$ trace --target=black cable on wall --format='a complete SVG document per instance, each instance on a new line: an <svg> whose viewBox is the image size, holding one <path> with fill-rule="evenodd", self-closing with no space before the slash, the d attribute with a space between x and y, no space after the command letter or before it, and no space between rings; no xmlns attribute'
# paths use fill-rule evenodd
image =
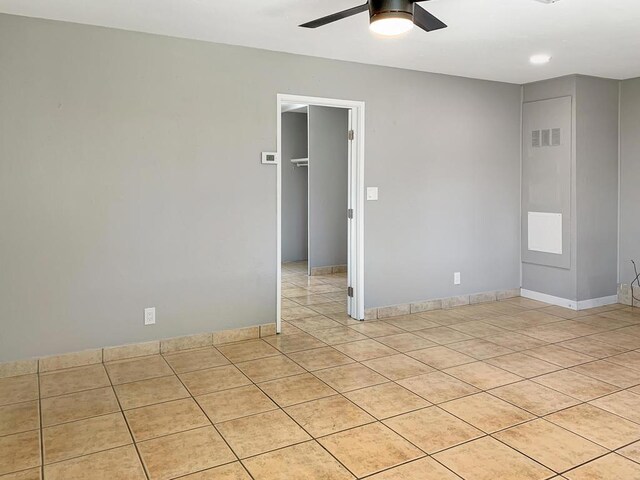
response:
<svg viewBox="0 0 640 480"><path fill-rule="evenodd" d="M635 302L638 302L640 305L640 298L636 298L635 293L634 286L640 288L640 273L638 273L638 270L636 264L632 259L631 261L634 267L635 278L631 283L631 298L632 296L631 305L632 307L635 306Z"/></svg>

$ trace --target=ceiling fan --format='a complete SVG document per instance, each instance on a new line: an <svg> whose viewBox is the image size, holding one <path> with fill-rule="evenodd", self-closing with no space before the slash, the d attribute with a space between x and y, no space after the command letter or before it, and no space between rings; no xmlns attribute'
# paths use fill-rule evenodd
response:
<svg viewBox="0 0 640 480"><path fill-rule="evenodd" d="M422 0L369 0L365 4L323 17L301 25L299 27L310 28L316 28L369 10L370 19L370 28L373 32L388 36L397 35L407 32L415 25L428 32L448 27L447 25L418 5Z"/></svg>

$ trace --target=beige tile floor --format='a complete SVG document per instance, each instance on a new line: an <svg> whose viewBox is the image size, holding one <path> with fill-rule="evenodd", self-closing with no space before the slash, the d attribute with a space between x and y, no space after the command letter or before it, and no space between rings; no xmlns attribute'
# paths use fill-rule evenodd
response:
<svg viewBox="0 0 640 480"><path fill-rule="evenodd" d="M307 278L302 263L284 267L284 333L278 337L0 380L0 480L159 480L268 479L481 480L640 480L640 311L617 305L577 313L522 298L361 323L345 316L344 274Z"/></svg>

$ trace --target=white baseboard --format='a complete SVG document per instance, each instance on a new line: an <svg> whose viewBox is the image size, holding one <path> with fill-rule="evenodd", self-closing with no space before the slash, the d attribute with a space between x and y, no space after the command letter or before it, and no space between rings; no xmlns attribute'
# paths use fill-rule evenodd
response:
<svg viewBox="0 0 640 480"><path fill-rule="evenodd" d="M618 303L618 299L617 295L610 296L586 300L580 301L575 301L525 289L521 289L521 296L527 298L571 309L577 311Z"/></svg>
<svg viewBox="0 0 640 480"><path fill-rule="evenodd" d="M618 299L617 295L610 296L593 299L581 301L578 302L578 310L582 310L604 306L618 303Z"/></svg>
<svg viewBox="0 0 640 480"><path fill-rule="evenodd" d="M527 298L538 301L567 308L574 310L578 310L578 302L571 300L558 297L542 293L529 290L523 288L521 291L521 296Z"/></svg>

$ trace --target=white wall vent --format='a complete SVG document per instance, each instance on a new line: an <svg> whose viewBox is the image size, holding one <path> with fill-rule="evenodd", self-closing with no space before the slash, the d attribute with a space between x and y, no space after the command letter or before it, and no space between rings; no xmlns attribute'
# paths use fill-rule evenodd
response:
<svg viewBox="0 0 640 480"><path fill-rule="evenodd" d="M541 130L542 144L543 147L547 147L551 145L551 130L549 129Z"/></svg>
<svg viewBox="0 0 640 480"><path fill-rule="evenodd" d="M553 130L552 128L551 141L551 145L554 146L560 146L561 144L561 129L559 128L554 128Z"/></svg>

